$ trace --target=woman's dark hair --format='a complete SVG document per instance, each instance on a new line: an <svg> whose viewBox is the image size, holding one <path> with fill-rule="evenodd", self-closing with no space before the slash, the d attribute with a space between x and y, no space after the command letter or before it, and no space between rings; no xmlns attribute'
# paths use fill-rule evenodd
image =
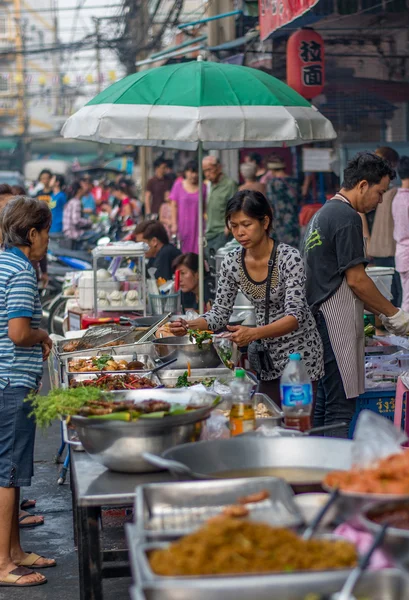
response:
<svg viewBox="0 0 409 600"><path fill-rule="evenodd" d="M262 167L263 165L263 159L262 155L256 152L253 152L249 154L249 156L250 160L255 163L258 167Z"/></svg>
<svg viewBox="0 0 409 600"><path fill-rule="evenodd" d="M273 214L272 209L268 201L262 193L257 191L243 190L237 192L228 202L226 207L225 220L226 225L229 229L229 224L232 214L242 211L249 217L263 222L266 216L269 220L269 224L267 230L267 234L271 231L273 224Z"/></svg>
<svg viewBox="0 0 409 600"><path fill-rule="evenodd" d="M24 187L19 185L13 185L11 188L13 195L18 196L25 196L27 193Z"/></svg>
<svg viewBox="0 0 409 600"><path fill-rule="evenodd" d="M65 180L64 176L60 174L56 174L55 177L55 182L58 183L59 186L62 190L65 186Z"/></svg>
<svg viewBox="0 0 409 600"><path fill-rule="evenodd" d="M1 227L3 243L6 247L23 246L30 247L29 232L34 228L39 232L50 227L52 218L50 209L46 203L38 199L25 196L18 196L9 201L1 212Z"/></svg>
<svg viewBox="0 0 409 600"><path fill-rule="evenodd" d="M166 230L162 223L156 221L151 223L143 230L143 238L148 241L156 237L163 245L169 244L169 238Z"/></svg>
<svg viewBox="0 0 409 600"><path fill-rule="evenodd" d="M39 174L38 178L40 179L42 176L42 175L46 174L50 176L51 177L52 177L52 173L51 170L47 169L43 169Z"/></svg>
<svg viewBox="0 0 409 600"><path fill-rule="evenodd" d="M407 156L402 156L400 159L398 166L398 174L401 179L409 179L409 157Z"/></svg>
<svg viewBox="0 0 409 600"><path fill-rule="evenodd" d="M185 266L193 272L198 274L199 270L199 256L195 253L190 252L177 256L172 263L172 268L174 271L181 267L181 266ZM205 276L209 273L205 263L204 270Z"/></svg>
<svg viewBox="0 0 409 600"><path fill-rule="evenodd" d="M9 184L5 183L1 183L0 186L0 196L5 195L13 195L13 190L11 186Z"/></svg>
<svg viewBox="0 0 409 600"><path fill-rule="evenodd" d="M198 166L198 162L194 160L190 160L192 161L188 161L184 167L183 172L183 176L186 177L186 172L189 171L196 173L200 172L199 171Z"/></svg>
<svg viewBox="0 0 409 600"><path fill-rule="evenodd" d="M81 182L75 181L74 181L70 187L68 191L68 196L70 199L75 198L80 190L82 190L80 183Z"/></svg>
<svg viewBox="0 0 409 600"><path fill-rule="evenodd" d="M341 187L347 190L351 190L357 186L362 181L367 181L370 186L379 184L384 177L388 176L391 180L395 178L396 174L387 161L374 153L370 152L362 152L354 156L348 163L344 171L344 180Z"/></svg>

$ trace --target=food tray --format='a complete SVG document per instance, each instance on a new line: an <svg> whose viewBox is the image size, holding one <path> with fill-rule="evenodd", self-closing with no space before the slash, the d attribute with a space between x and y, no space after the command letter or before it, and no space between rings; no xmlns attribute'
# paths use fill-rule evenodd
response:
<svg viewBox="0 0 409 600"><path fill-rule="evenodd" d="M141 328L141 330L135 331L129 331L129 336L128 336L121 340L127 342L125 344L114 346L102 346L85 350L82 350L70 352L64 352L63 348L68 342L82 339L82 337L60 340L56 344L56 352L61 359L68 357L74 357L81 356L90 352L96 353L99 352L111 352L114 354L130 353L136 344L138 344L138 340L144 335L148 328ZM159 356L155 349L151 348L150 353L152 353L156 356ZM129 327L124 327L124 329L129 329ZM144 345L149 345L145 343Z"/></svg>
<svg viewBox="0 0 409 600"><path fill-rule="evenodd" d="M135 506L134 510L135 516L134 535L138 538L177 537L187 534L201 526L208 519L219 514L225 507L237 503L239 498L265 490L270 493L270 497L260 502L246 505L250 512L249 518L258 521L262 520L272 526L296 527L302 524L303 518L294 500L294 495L289 485L280 479L271 477L259 477L250 479L238 479L214 481L203 481L141 485L136 489Z"/></svg>
<svg viewBox="0 0 409 600"><path fill-rule="evenodd" d="M190 378L188 376L188 381L200 382L211 377L215 377L222 383L226 382L226 386L234 377L234 372L222 366L220 368L204 369L192 369ZM178 377L183 375L188 369L170 369L166 370L164 369L158 373L161 381L166 388L171 388L176 385ZM254 380L246 374L245 381L257 384Z"/></svg>
<svg viewBox="0 0 409 600"><path fill-rule="evenodd" d="M73 379L80 381L95 379L99 377L102 373L91 372L93 373L70 373L69 376L70 381ZM158 387L162 387L159 379L156 374L148 372L140 373L142 372L134 372L136 375L150 379ZM130 373L125 371L119 372L117 371L112 373L103 372L104 375L118 375ZM138 391L145 391L143 390L128 390L131 392ZM109 393L117 393L115 390ZM118 391L122 394L124 392Z"/></svg>
<svg viewBox="0 0 409 600"><path fill-rule="evenodd" d="M255 405L259 404L263 404L271 414L271 417L262 417L256 418L256 428L262 425L266 427L271 428L277 427L282 425L284 414L274 401L270 397L263 393L256 393L254 397Z"/></svg>
<svg viewBox="0 0 409 600"><path fill-rule="evenodd" d="M340 585L333 575L319 573L313 575L315 581L311 581L311 574L300 576L293 576L289 585L287 576L277 576L274 585L265 586L265 577L261 576L254 581L251 586L246 584L241 580L229 578L221 584L217 581L217 586L212 582L206 586L202 584L195 586L176 583L169 584L165 587L154 584L130 587L131 600L192 600L253 600L305 600L307 594L314 594L314 600L328 600L329 595L340 590ZM359 599L376 600L409 600L409 576L399 569L385 569L364 574L354 590L354 596Z"/></svg>
<svg viewBox="0 0 409 600"><path fill-rule="evenodd" d="M80 373L85 373L91 374L95 373L118 374L134 373L135 372L141 373L148 372L160 363L156 363L153 357L148 354L140 353L117 355L115 355L109 352L105 354L110 355L113 359L122 360L129 362L136 360L144 363L146 368L138 369L109 371L105 370L101 371L81 371ZM73 360L89 359L96 356L101 356L101 354L97 354L80 355L75 357L63 358L63 365L67 374L72 375L78 374L79 372L75 371L69 371L69 362Z"/></svg>

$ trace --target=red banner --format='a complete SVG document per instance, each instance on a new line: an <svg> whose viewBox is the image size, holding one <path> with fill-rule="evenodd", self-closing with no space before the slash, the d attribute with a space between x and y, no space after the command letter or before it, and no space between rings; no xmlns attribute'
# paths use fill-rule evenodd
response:
<svg viewBox="0 0 409 600"><path fill-rule="evenodd" d="M265 40L274 31L290 23L300 17L318 3L319 0L259 0L259 13L260 35L260 40Z"/></svg>

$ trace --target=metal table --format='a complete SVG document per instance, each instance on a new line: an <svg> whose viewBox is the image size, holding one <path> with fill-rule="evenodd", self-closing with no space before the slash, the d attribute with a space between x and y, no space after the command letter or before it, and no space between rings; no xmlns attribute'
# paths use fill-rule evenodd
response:
<svg viewBox="0 0 409 600"><path fill-rule="evenodd" d="M128 556L127 550L104 551L101 545L101 508L109 506L114 507L125 507L133 504L135 489L138 485L154 482L170 481L174 480L171 475L165 472L140 474L125 474L111 472L95 461L87 453L71 452L71 483L74 523L74 534L78 550L80 589L80 600L103 600L102 580L106 578L130 576Z"/></svg>

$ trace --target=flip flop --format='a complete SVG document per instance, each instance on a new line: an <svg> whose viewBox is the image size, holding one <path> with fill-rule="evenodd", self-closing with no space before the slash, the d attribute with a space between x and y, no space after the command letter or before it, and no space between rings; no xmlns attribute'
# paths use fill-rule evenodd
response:
<svg viewBox="0 0 409 600"><path fill-rule="evenodd" d="M25 514L27 515L23 515L19 516L19 527L22 528L33 528L42 525L44 525L44 519L43 521L28 523L24 523L24 520L35 517L31 514Z"/></svg>
<svg viewBox="0 0 409 600"><path fill-rule="evenodd" d="M45 559L45 557L39 555L33 552L29 551L28 550L28 555L24 560L20 562L16 562L17 566L28 567L34 567L36 570L39 569L51 568L56 566L56 562L55 560L53 564L45 565L36 565L35 562L39 559Z"/></svg>
<svg viewBox="0 0 409 600"><path fill-rule="evenodd" d="M24 497L20 504L20 509L23 510L34 508L36 505L36 500L32 500Z"/></svg>
<svg viewBox="0 0 409 600"><path fill-rule="evenodd" d="M22 577L33 574L36 572L23 566L19 566L8 573L5 579L0 580L0 587L31 587L41 585L47 583L47 579L44 577L41 581L29 583L19 584L18 582Z"/></svg>

